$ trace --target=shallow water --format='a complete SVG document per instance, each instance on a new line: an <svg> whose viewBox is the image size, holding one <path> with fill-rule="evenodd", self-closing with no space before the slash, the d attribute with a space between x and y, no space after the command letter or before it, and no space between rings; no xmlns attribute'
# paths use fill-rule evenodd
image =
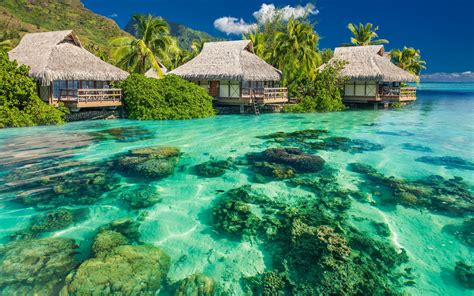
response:
<svg viewBox="0 0 474 296"><path fill-rule="evenodd" d="M28 185L36 178L59 173L39 164L51 161L53 166L69 166L58 171L79 170L91 163L108 159L134 148L158 145L178 147L183 154L172 176L153 182L118 175L113 181L121 188L139 182L151 183L161 193L162 201L144 210L132 211L118 203L101 201L90 205L78 205L91 209L86 219L59 231L42 233L40 237L58 236L75 239L81 259L87 258L91 241L99 227L121 217L135 217L142 211L149 212L140 227L141 241L160 247L172 258L167 281L173 283L196 273L202 273L212 278L230 294L242 295L241 278L254 276L270 267L266 248L255 241L230 239L212 228L211 208L222 192L247 184L270 197L292 196L288 200L312 194L302 188L292 187L282 180L265 183L255 183L247 168L240 166L217 178L198 177L193 170L193 166L207 161L212 157L216 159L239 158L250 152L259 152L274 145L256 137L280 131L289 132L310 129L328 130L330 135L365 140L382 145L384 149L359 153L352 153L339 150L320 150L317 154L325 160L327 165L338 170L337 180L342 188L358 190L361 176L347 170L347 164L357 162L371 165L384 175L411 180L437 175L450 179L456 176L463 178L472 191L474 187L474 170L446 165L435 165L414 160L423 157L457 157L467 162L474 163L474 84L422 84L415 104L399 110L362 110L322 114L264 114L258 117L233 115L189 121L148 121L142 122L126 120L98 121L72 123L57 127L42 127L0 130L0 244L6 244L10 235L25 228L38 209L16 203L15 198L29 190ZM391 207L378 206L353 200L349 213L352 225L370 233L375 231L362 222L361 218L387 223L391 233L388 239L397 248L406 250L409 257L408 267L413 268L415 284L401 289L413 295L472 295L472 291L466 289L454 277L455 262L461 260L472 265L474 261L472 249L444 229L445 225L460 224L473 214L469 213L463 217L399 205ZM96 132L119 127L138 127L150 132L142 134L136 129L117 138L98 136ZM12 182L6 181L7 176L19 168L25 168L14 181L19 185L12 190ZM169 293L164 288L160 294ZM103 195L113 194L104 190Z"/></svg>

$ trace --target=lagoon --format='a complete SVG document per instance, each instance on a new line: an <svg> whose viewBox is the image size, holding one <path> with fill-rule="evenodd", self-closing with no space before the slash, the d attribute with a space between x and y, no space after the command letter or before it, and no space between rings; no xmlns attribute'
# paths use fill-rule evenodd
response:
<svg viewBox="0 0 474 296"><path fill-rule="evenodd" d="M258 179L254 168L245 161L245 155L280 146L297 146L306 152L319 155L332 170L332 181L342 190L363 193L364 198L355 198L356 194L346 196L351 206L344 213L348 225L366 233L368 237L390 244L398 251L405 250L409 260L396 268L410 272L396 289L415 295L470 295L471 291L462 286L454 274L456 261L474 264L473 247L455 232L462 223L473 217L474 171L474 84L423 83L419 86L418 99L413 105L396 110L363 110L318 114L294 114L230 115L187 121L143 121L121 120L77 122L59 126L0 130L0 244L7 245L12 238L23 238L17 233L25 230L36 217L61 206L71 209L87 209L87 213L68 225L53 231L38 231L35 238L53 237L72 238L78 246L76 260L83 261L90 257L92 241L99 228L121 218L137 219L139 238L132 244L149 244L160 248L170 256L170 266L159 295L171 294L175 283L195 273L201 273L212 279L229 295L243 295L246 288L243 280L273 269L275 264L271 244L260 237L228 235L213 226L213 210L228 191L249 184L254 192L280 204L297 206L299 199L313 199L316 204L320 193L303 186L297 186L288 179ZM378 179L356 172L347 166L352 163L368 164L381 175L412 182L436 175L448 180L459 176L465 186L464 195L468 201L461 210L449 208L383 202L384 197L391 188L377 183ZM152 146L170 146L178 148L182 153L172 175L158 180L133 177L114 170L117 163L108 163L113 173L107 171L106 180L84 186L76 185L83 175L103 172L101 166L132 149ZM150 185L159 193L160 201L146 208L136 209L119 197L121 192L136 185ZM194 166L213 159L224 160L233 158L237 162L221 176L209 178L197 176ZM302 141L289 136L289 140L261 137L278 132L292 132L306 130L328 131L319 137ZM260 205L250 204L251 212L261 219L265 214ZM354 140L346 145L335 144L335 136ZM376 223L386 223L389 232L381 235ZM29 290L30 284L20 281L14 284ZM318 174L302 173L303 178L317 178ZM43 191L56 193L35 200ZM68 196L50 203L49 197ZM460 198L443 193L446 200ZM0 280L4 287L13 283ZM327 145L313 146L321 140ZM65 188L58 188L58 182L63 182ZM65 284L61 281L55 291ZM56 176L66 176L59 181Z"/></svg>

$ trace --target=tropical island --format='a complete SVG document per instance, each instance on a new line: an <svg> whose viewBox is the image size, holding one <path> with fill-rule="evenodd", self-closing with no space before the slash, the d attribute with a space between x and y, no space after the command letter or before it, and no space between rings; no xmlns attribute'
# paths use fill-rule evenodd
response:
<svg viewBox="0 0 474 296"><path fill-rule="evenodd" d="M405 85L406 82L416 82L425 62L421 60L420 52L412 48L396 49L386 53L382 44L389 41L377 38L377 28L370 24L349 24L348 29L353 36L350 43L334 50L318 48L319 35L309 17L285 19L278 15L242 37L242 41L212 41L202 34L190 43L177 36L173 36L169 25L164 19L148 15L135 15L126 27L133 35L107 28L114 26L102 19L108 32L105 36L95 35L91 38L80 26L77 32L70 30L28 33L24 35L11 29L3 33L1 42L3 51L9 50L8 57L4 54L2 71L19 66L29 67L28 75L37 86L36 92L41 100L33 93L23 100L41 101L58 108L44 119L28 119L28 106L12 98L18 97L18 93L9 93L10 86L5 86L1 117L2 127L62 123L60 112L69 120L117 116L135 119L175 119L198 118L214 115L213 107L222 113L299 112L316 112L341 111L352 105L398 106L416 99L416 89ZM4 8L15 16L29 20L20 9L8 5ZM173 75L178 76L207 91L207 94L177 78L168 78ZM82 17L94 18L84 8L76 7ZM78 32L86 36L86 43L81 42ZM170 105L175 106L174 111L168 110ZM146 77L158 80L149 81ZM187 85L184 91L181 86Z"/></svg>
<svg viewBox="0 0 474 296"><path fill-rule="evenodd" d="M72 0L4 0L0 4L0 295L169 295L184 296L257 295L471 295L474 288L474 186L473 121L474 83L426 83L419 78L426 65L420 50L410 47L395 49L402 39L423 50L424 59L441 71L469 71L458 65L441 66L428 49L399 24L387 31L390 21L380 21L380 8L360 1L344 4L347 9L360 6L365 14L350 11L355 18L347 21L338 1L332 13L311 3L280 6L263 3L244 19L230 16L213 18L218 37L173 22L173 14L185 18L204 9L206 19L218 10L237 11L235 2L216 7L186 0L155 7L147 1L118 0L114 3ZM320 22L328 12L333 26L340 26L341 36L325 34ZM442 7L443 14L453 10L462 15L462 7ZM445 28L459 27L462 20L451 20ZM381 27L366 23L365 12ZM328 38L342 41L325 47ZM140 5L141 15L131 11ZM416 11L424 20L426 11Z"/></svg>

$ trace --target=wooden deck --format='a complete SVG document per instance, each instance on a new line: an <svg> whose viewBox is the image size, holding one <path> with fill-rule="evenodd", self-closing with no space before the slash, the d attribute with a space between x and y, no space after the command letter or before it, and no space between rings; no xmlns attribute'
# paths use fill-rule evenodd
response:
<svg viewBox="0 0 474 296"><path fill-rule="evenodd" d="M382 89L381 88L380 92L373 96L345 96L344 99L345 102L351 102L355 103L360 102L360 103L381 102L408 102L416 100L416 87L386 87Z"/></svg>
<svg viewBox="0 0 474 296"><path fill-rule="evenodd" d="M264 88L262 89L242 89L240 97L232 98L221 98L219 97L215 98L215 102L219 104L228 105L252 105L254 99L259 105L274 104L283 104L288 103L288 88Z"/></svg>
<svg viewBox="0 0 474 296"><path fill-rule="evenodd" d="M78 89L76 90L60 90L60 96L59 101L64 103L66 107L73 109L87 108L110 107L117 107L122 105L122 93L121 89Z"/></svg>

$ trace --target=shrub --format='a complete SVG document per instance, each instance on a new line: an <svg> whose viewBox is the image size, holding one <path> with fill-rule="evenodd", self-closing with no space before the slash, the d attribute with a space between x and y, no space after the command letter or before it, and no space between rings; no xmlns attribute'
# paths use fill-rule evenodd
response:
<svg viewBox="0 0 474 296"><path fill-rule="evenodd" d="M64 110L53 107L42 101L37 94L37 86L34 80L28 77L29 68L25 66L18 66L16 61L10 61L6 52L0 50L0 128L7 127L15 127L58 124L63 123Z"/></svg>
<svg viewBox="0 0 474 296"><path fill-rule="evenodd" d="M336 63L332 64L327 64L322 70L318 70L315 80L305 77L288 86L291 93L300 99L299 103L295 105L286 105L283 111L288 112L302 113L307 112L321 112L340 111L345 108L342 102L342 91L341 86L343 81L340 77L340 71L344 68L344 63Z"/></svg>
<svg viewBox="0 0 474 296"><path fill-rule="evenodd" d="M161 79L148 78L139 74L133 74L120 84L124 95L124 106L129 118L141 120L154 120L183 119L202 118L215 115L212 105L212 99L204 89L175 75L167 75Z"/></svg>

